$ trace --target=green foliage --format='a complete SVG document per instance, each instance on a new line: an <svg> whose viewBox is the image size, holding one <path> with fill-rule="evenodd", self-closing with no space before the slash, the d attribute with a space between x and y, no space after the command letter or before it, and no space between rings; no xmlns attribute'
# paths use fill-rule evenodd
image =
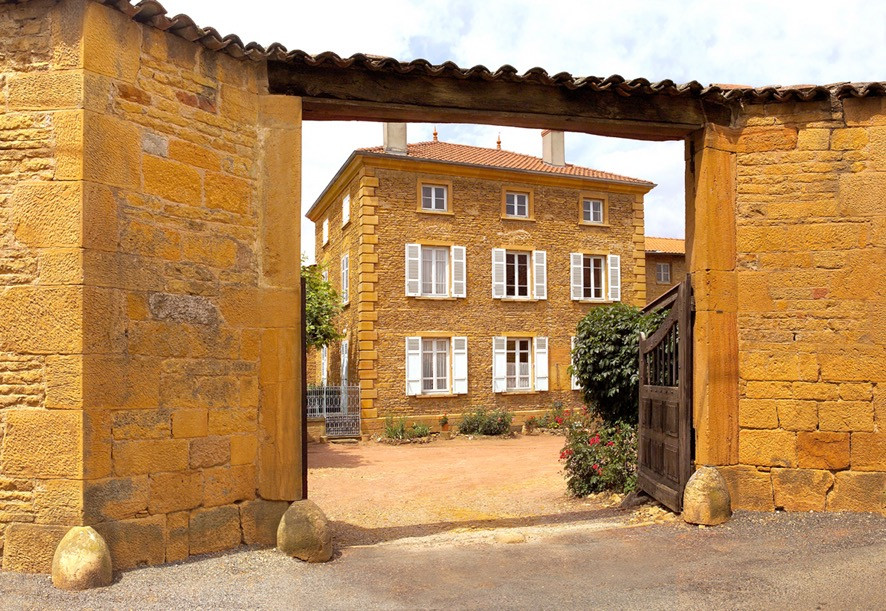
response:
<svg viewBox="0 0 886 611"><path fill-rule="evenodd" d="M567 481L567 488L572 495L579 497L607 490L622 493L630 492L635 489L637 477L637 437L636 426L625 422L595 428L590 419L586 418L584 422L577 420L572 422L566 434L566 444L560 455Z"/></svg>
<svg viewBox="0 0 886 611"><path fill-rule="evenodd" d="M439 420L439 424L442 426L446 426L449 422L448 416L445 414L441 416Z"/></svg>
<svg viewBox="0 0 886 611"><path fill-rule="evenodd" d="M495 410L488 412L484 408L480 408L472 413L463 413L461 421L459 425L459 432L463 434L479 434L492 436L497 435L502 435L508 432L514 415L510 412L502 410Z"/></svg>
<svg viewBox="0 0 886 611"><path fill-rule="evenodd" d="M636 423L638 419L639 385L639 333L644 332L650 334L656 330L667 315L667 311L644 314L636 307L620 303L609 306L596 307L578 324L573 355L573 364L570 370L578 379L582 387L586 403L592 407L604 422L610 424L622 421Z"/></svg>
<svg viewBox="0 0 886 611"><path fill-rule="evenodd" d="M319 348L343 337L334 326L334 319L341 309L340 297L327 281L323 280L323 272L325 268L321 263L316 265L302 265L301 274L306 282L306 340L309 347Z"/></svg>
<svg viewBox="0 0 886 611"><path fill-rule="evenodd" d="M535 431L535 429L539 427L539 422L538 418L534 416L530 416L524 420L524 426L527 433L531 433Z"/></svg>
<svg viewBox="0 0 886 611"><path fill-rule="evenodd" d="M539 428L550 430L557 430L567 426L572 416L572 410L565 410L562 402L556 400L553 404L552 409L546 412L538 421Z"/></svg>
<svg viewBox="0 0 886 611"><path fill-rule="evenodd" d="M423 424L413 423L411 427L406 427L406 418L404 417L395 421L392 416L388 416L385 420L385 437L389 439L402 440L407 440L426 437L430 436L430 428Z"/></svg>

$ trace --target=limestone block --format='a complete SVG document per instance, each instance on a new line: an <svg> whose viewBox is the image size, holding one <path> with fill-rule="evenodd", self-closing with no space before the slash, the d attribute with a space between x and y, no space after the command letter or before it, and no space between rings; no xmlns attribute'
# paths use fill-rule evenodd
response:
<svg viewBox="0 0 886 611"><path fill-rule="evenodd" d="M172 201L197 206L202 204L202 185L199 173L189 166L162 158L145 155L142 162L145 192Z"/></svg>
<svg viewBox="0 0 886 611"><path fill-rule="evenodd" d="M183 140L173 139L168 143L168 154L169 158L183 163L187 165L201 168L212 171L218 171L220 168L220 163L218 155L209 149L194 144Z"/></svg>
<svg viewBox="0 0 886 611"><path fill-rule="evenodd" d="M141 27L122 13L105 6L90 3L87 7L83 29L83 55L84 67L88 70L129 82L134 81L139 68L141 48Z"/></svg>
<svg viewBox="0 0 886 611"><path fill-rule="evenodd" d="M0 296L0 318L5 321L4 332L0 338L0 351L36 354L68 354L78 352L83 348L83 288L74 286L45 287L39 286L8 287Z"/></svg>
<svg viewBox="0 0 886 611"><path fill-rule="evenodd" d="M834 481L833 475L829 471L806 469L772 469L772 475L773 489L776 508L783 508L787 511L824 511L826 503L826 496Z"/></svg>
<svg viewBox="0 0 886 611"><path fill-rule="evenodd" d="M134 518L137 514L146 512L148 508L150 486L148 476L144 475L126 478L111 478L86 482L83 495L84 519L87 524L91 524L99 522Z"/></svg>
<svg viewBox="0 0 886 611"><path fill-rule="evenodd" d="M74 526L81 524L84 516L84 484L83 480L63 479L54 479L52 480L38 480L34 487L34 503L37 513L35 523Z"/></svg>
<svg viewBox="0 0 886 611"><path fill-rule="evenodd" d="M770 472L760 471L755 467L744 465L717 467L726 482L730 496L731 504L734 509L740 509L756 511L773 511L774 505Z"/></svg>
<svg viewBox="0 0 886 611"><path fill-rule="evenodd" d="M7 476L12 475L61 478L70 477L75 478L80 477L83 472L82 438L83 430L82 411L11 410L6 413L6 433L0 471Z"/></svg>
<svg viewBox="0 0 886 611"><path fill-rule="evenodd" d="M178 438L204 437L207 433L208 421L208 413L207 409L186 409L174 412L172 416L172 429L173 437Z"/></svg>
<svg viewBox="0 0 886 611"><path fill-rule="evenodd" d="M277 549L290 556L309 562L325 562L331 560L333 552L332 535L326 516L318 506L311 500L301 500L293 503L282 516L277 532Z"/></svg>
<svg viewBox="0 0 886 611"><path fill-rule="evenodd" d="M109 586L113 579L113 573L110 549L102 537L92 527L74 527L65 536L59 544L55 552L52 563L52 582L56 588L76 591Z"/></svg>
<svg viewBox="0 0 886 611"><path fill-rule="evenodd" d="M140 175L141 139L137 126L121 119L84 110L82 169L82 179L107 185L138 190L140 185Z"/></svg>
<svg viewBox="0 0 886 611"><path fill-rule="evenodd" d="M244 544L256 544L272 546L276 545L277 531L282 517L291 504L287 501L269 501L261 499L250 500L239 504L241 524Z"/></svg>
<svg viewBox="0 0 886 611"><path fill-rule="evenodd" d="M5 543L3 549L3 560L2 567L4 571L10 571L30 573L50 573L54 554L59 543L68 531L69 527L63 526L14 523L7 527L5 534Z"/></svg>
<svg viewBox="0 0 886 611"><path fill-rule="evenodd" d="M231 437L231 465L250 465L255 463L258 441L255 434L244 434L242 435L235 435Z"/></svg>
<svg viewBox="0 0 886 611"><path fill-rule="evenodd" d="M115 475L124 476L163 472L180 472L188 469L188 441L184 439L157 439L151 440L117 441L113 444L114 471Z"/></svg>
<svg viewBox="0 0 886 611"><path fill-rule="evenodd" d="M854 432L851 436L851 469L861 471L886 471L886 432L873 433L865 432Z"/></svg>
<svg viewBox="0 0 886 611"><path fill-rule="evenodd" d="M206 173L204 181L206 196L206 206L238 214L247 214L251 209L251 199L252 185L247 181L218 173Z"/></svg>
<svg viewBox="0 0 886 611"><path fill-rule="evenodd" d="M213 467L229 463L231 456L231 442L229 437L215 436L194 439L190 441L190 464L191 468L198 468Z"/></svg>
<svg viewBox="0 0 886 611"><path fill-rule="evenodd" d="M739 463L753 465L794 467L797 462L796 433L788 431L772 430L741 430L739 436Z"/></svg>
<svg viewBox="0 0 886 611"><path fill-rule="evenodd" d="M167 514L166 562L176 562L187 558L189 554L189 528L190 512L186 511Z"/></svg>
<svg viewBox="0 0 886 611"><path fill-rule="evenodd" d="M155 514L168 513L192 509L198 507L203 499L203 474L197 470L190 472L157 473L150 476L150 490L149 511Z"/></svg>
<svg viewBox="0 0 886 611"><path fill-rule="evenodd" d="M869 401L825 401L818 404L820 429L824 431L836 431L840 432L859 431L873 431L874 423L873 404Z"/></svg>
<svg viewBox="0 0 886 611"><path fill-rule="evenodd" d="M684 490L683 501L683 520L692 524L717 525L728 521L732 514L729 491L725 480L714 467L700 467L690 478Z"/></svg>
<svg viewBox="0 0 886 611"><path fill-rule="evenodd" d="M165 515L157 515L146 518L100 523L94 525L95 529L102 535L111 551L112 563L116 570L123 570L142 565L152 565L163 564L165 557L165 540L164 536L166 519Z"/></svg>
<svg viewBox="0 0 886 611"><path fill-rule="evenodd" d="M203 471L205 480L203 505L207 507L230 504L238 501L251 499L255 497L256 484L255 477L255 467L251 465L239 465L241 466L211 468Z"/></svg>
<svg viewBox="0 0 886 611"><path fill-rule="evenodd" d="M834 485L828 496L828 503L827 507L829 511L878 512L886 516L886 473L869 473L849 471L845 471L834 474Z"/></svg>
<svg viewBox="0 0 886 611"><path fill-rule="evenodd" d="M798 463L799 467L805 469L818 469L837 470L849 468L849 459L850 439L848 433L842 433L817 431L815 432L800 432L797 437Z"/></svg>
<svg viewBox="0 0 886 611"><path fill-rule="evenodd" d="M239 546L241 540L240 521L238 508L232 505L203 509L198 509L191 512L189 522L189 550L191 555L207 554Z"/></svg>

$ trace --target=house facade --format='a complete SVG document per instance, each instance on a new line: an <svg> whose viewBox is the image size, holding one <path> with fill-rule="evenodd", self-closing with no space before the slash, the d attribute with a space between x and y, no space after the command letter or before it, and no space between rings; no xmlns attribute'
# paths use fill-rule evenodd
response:
<svg viewBox="0 0 886 611"><path fill-rule="evenodd" d="M364 431L380 428L386 416L401 416L435 425L440 415L454 416L478 408L514 410L519 418L561 402L566 407L581 407L582 397L568 371L575 325L595 306L621 301L642 306L646 301L643 230L643 197L654 184L564 163L563 132L543 132L543 158L434 140L406 146L405 125L386 125L386 146L355 151L307 214L316 224L316 254L345 305L338 324L346 338L322 351L314 361L314 381L332 384L360 384Z"/></svg>
<svg viewBox="0 0 886 611"><path fill-rule="evenodd" d="M646 236L645 240L646 282L646 292L647 302L653 301L684 280L687 272L685 256L685 241L681 239Z"/></svg>

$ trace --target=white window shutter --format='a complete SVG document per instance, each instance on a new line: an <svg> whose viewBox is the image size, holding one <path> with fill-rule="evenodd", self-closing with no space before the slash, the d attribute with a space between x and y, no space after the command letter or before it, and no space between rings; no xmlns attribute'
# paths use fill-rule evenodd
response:
<svg viewBox="0 0 886 611"><path fill-rule="evenodd" d="M342 226L348 223L350 219L350 195L348 194L343 197L342 202Z"/></svg>
<svg viewBox="0 0 886 611"><path fill-rule="evenodd" d="M507 348L507 338L502 336L497 336L493 338L493 392L504 392L506 389Z"/></svg>
<svg viewBox="0 0 886 611"><path fill-rule="evenodd" d="M543 300L547 298L547 282L546 259L546 251L537 250L533 252L533 259L534 265L533 269L534 283L534 295L535 299Z"/></svg>
<svg viewBox="0 0 886 611"><path fill-rule="evenodd" d="M324 344L321 348L321 361L320 365L321 369L321 385L326 387L328 380L328 346Z"/></svg>
<svg viewBox="0 0 886 611"><path fill-rule="evenodd" d="M468 394L468 365L467 342L467 337L460 336L452 337L452 390L453 394Z"/></svg>
<svg viewBox="0 0 886 611"><path fill-rule="evenodd" d="M506 275L505 271L506 251L503 249L492 249L492 294L493 298L505 298L505 293Z"/></svg>
<svg viewBox="0 0 886 611"><path fill-rule="evenodd" d="M349 255L345 254L341 260L341 297L342 303L348 303L349 299Z"/></svg>
<svg viewBox="0 0 886 611"><path fill-rule="evenodd" d="M621 291L620 256L616 255L608 255L609 279L609 299L612 301L621 301Z"/></svg>
<svg viewBox="0 0 886 611"><path fill-rule="evenodd" d="M342 340L340 346L340 386L347 386L348 384L349 340Z"/></svg>
<svg viewBox="0 0 886 611"><path fill-rule="evenodd" d="M421 350L422 342L421 337L406 337L406 361L405 365L406 375L406 394L412 396L421 394L422 384L422 355Z"/></svg>
<svg viewBox="0 0 886 611"><path fill-rule="evenodd" d="M466 248L462 246L452 246L451 251L452 282L451 293L452 297L461 298L466 297Z"/></svg>
<svg viewBox="0 0 886 611"><path fill-rule="evenodd" d="M581 390L581 385L577 376L573 373L571 376L571 384L572 390ZM575 348L575 343L576 339L575 336L571 336L570 366L574 366L574 361L573 352Z"/></svg>
<svg viewBox="0 0 886 611"><path fill-rule="evenodd" d="M572 300L581 300L583 297L583 276L582 271L583 257L582 253L571 253L570 258L570 273L571 295Z"/></svg>
<svg viewBox="0 0 886 611"><path fill-rule="evenodd" d="M535 337L535 391L547 391L549 388L549 370L548 347L548 337Z"/></svg>
<svg viewBox="0 0 886 611"><path fill-rule="evenodd" d="M407 243L405 246L405 290L406 296L421 296L421 244Z"/></svg>

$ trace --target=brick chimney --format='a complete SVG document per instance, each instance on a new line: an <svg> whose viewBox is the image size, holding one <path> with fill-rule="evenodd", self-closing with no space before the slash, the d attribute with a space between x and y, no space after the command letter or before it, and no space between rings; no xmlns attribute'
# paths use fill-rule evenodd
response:
<svg viewBox="0 0 886 611"><path fill-rule="evenodd" d="M383 145L385 153L397 155L407 155L407 123L383 123Z"/></svg>
<svg viewBox="0 0 886 611"><path fill-rule="evenodd" d="M555 166L561 167L565 166L565 154L564 131L543 130L542 134L543 144L543 161L548 164Z"/></svg>

